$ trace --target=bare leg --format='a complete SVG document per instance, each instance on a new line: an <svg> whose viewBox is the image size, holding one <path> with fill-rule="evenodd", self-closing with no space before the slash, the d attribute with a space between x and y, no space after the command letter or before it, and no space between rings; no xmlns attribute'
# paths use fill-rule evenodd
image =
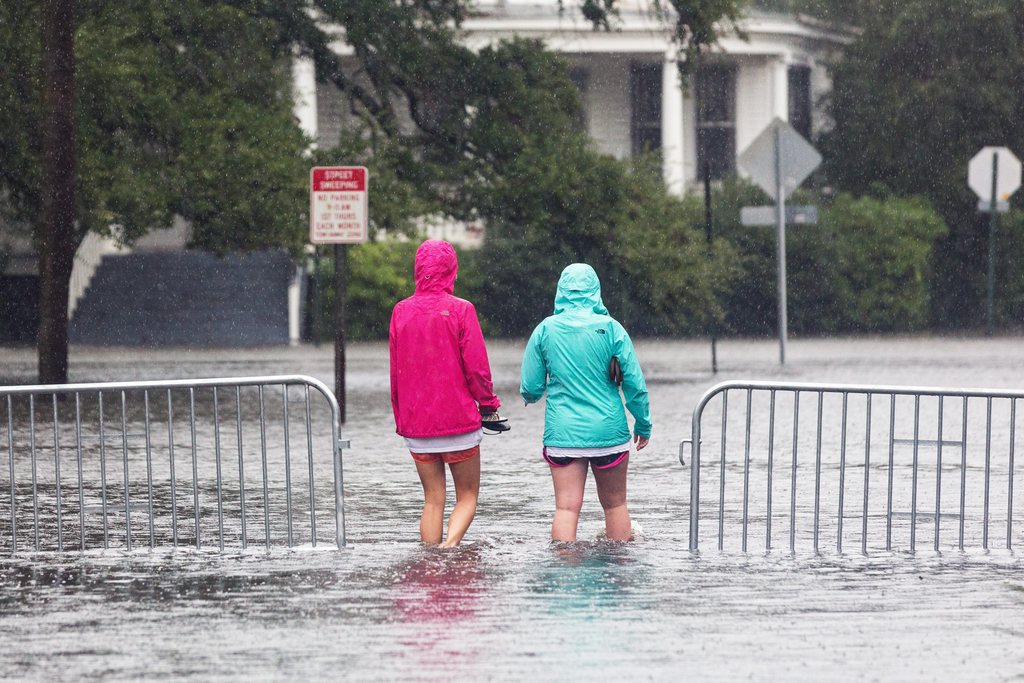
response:
<svg viewBox="0 0 1024 683"><path fill-rule="evenodd" d="M560 541L576 541L579 514L581 510L588 466L588 460L581 458L564 467L550 468L554 487L556 508L552 525L551 540Z"/></svg>
<svg viewBox="0 0 1024 683"><path fill-rule="evenodd" d="M475 516L479 491L480 479L480 456L475 456L469 460L449 464L454 481L456 492L456 503L449 518L447 538L441 547L453 547L459 545Z"/></svg>
<svg viewBox="0 0 1024 683"><path fill-rule="evenodd" d="M424 504L420 521L420 533L422 542L429 545L439 544L442 540L443 518L446 495L446 483L444 466L443 462L427 463L416 462L417 471L423 488L424 496Z"/></svg>
<svg viewBox="0 0 1024 683"><path fill-rule="evenodd" d="M606 535L609 540L626 541L630 540L632 536L631 521L626 503L628 456L614 468L602 470L594 469L594 474L597 487L598 496L605 513Z"/></svg>

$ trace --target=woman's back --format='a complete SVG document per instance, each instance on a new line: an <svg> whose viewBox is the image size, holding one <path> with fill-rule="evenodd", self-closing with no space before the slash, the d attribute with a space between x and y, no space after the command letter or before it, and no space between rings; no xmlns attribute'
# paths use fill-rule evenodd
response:
<svg viewBox="0 0 1024 683"><path fill-rule="evenodd" d="M395 304L390 325L391 392L397 431L402 436L424 438L463 433L481 427L479 406L496 410L499 404L493 390L486 350L475 309L471 303L452 294L457 271L457 260L450 244L439 241L427 241L416 254L416 294Z"/></svg>
<svg viewBox="0 0 1024 683"><path fill-rule="evenodd" d="M608 376L608 365L613 356L617 357L623 369L623 389L630 411L637 420L637 431L647 437L650 431L650 418L645 384L630 339L622 326L609 315L601 300L599 280L591 267L584 264L575 264L566 268L559 282L555 305L555 314L545 319L535 330L527 346L522 369L521 393L528 402L539 400L546 390L547 397L544 443L548 446L571 447L589 447L619 444L629 440L630 434L618 388Z"/></svg>

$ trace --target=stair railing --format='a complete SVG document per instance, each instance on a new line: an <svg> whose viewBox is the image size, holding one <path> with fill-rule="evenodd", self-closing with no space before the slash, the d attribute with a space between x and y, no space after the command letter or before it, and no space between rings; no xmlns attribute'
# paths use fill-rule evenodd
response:
<svg viewBox="0 0 1024 683"><path fill-rule="evenodd" d="M111 254L122 253L129 251L127 247L123 246L114 238L90 232L86 236L76 252L73 264L69 290L68 307L68 319L72 318L80 301L89 287L90 283L104 256Z"/></svg>

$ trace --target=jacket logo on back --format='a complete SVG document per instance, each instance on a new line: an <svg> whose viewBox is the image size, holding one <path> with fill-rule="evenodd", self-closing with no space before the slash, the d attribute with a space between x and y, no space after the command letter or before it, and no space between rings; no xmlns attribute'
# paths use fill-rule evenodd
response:
<svg viewBox="0 0 1024 683"><path fill-rule="evenodd" d="M447 310L442 310L444 311L440 311L440 315L445 316L449 316L450 314L451 313Z"/></svg>
<svg viewBox="0 0 1024 683"><path fill-rule="evenodd" d="M602 335L606 334L606 330L604 329L597 329L596 331L597 333Z"/></svg>

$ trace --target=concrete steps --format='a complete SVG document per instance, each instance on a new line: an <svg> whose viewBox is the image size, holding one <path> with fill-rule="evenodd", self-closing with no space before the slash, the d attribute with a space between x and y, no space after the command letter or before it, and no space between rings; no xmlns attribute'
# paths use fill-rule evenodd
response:
<svg viewBox="0 0 1024 683"><path fill-rule="evenodd" d="M70 337L72 343L99 346L181 346L214 347L282 345L289 342L287 291L295 269L284 251L270 251L219 258L209 253L196 251L163 251L104 256L71 322Z"/></svg>

